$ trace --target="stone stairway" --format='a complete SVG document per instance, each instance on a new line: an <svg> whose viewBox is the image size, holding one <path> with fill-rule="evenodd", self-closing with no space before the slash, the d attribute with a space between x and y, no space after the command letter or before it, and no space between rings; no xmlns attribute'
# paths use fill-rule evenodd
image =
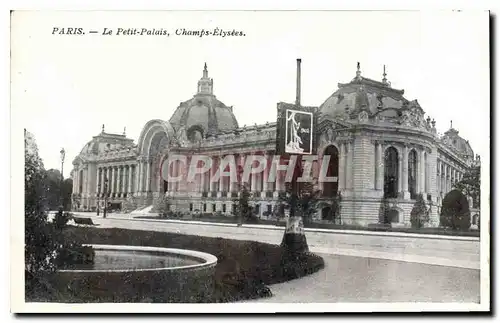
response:
<svg viewBox="0 0 500 323"><path fill-rule="evenodd" d="M131 214L136 215L145 215L149 214L153 207L153 205L149 205L141 208L139 208L131 212Z"/></svg>

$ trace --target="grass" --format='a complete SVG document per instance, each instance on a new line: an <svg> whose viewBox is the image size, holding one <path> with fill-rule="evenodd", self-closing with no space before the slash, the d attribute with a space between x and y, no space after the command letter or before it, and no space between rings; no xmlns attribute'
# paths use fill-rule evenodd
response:
<svg viewBox="0 0 500 323"><path fill-rule="evenodd" d="M304 224L305 228L327 229L344 230L353 230L377 232L390 232L411 233L437 235L459 236L478 237L480 236L480 230L456 231L440 227L436 228L423 228L417 229L413 228L391 227L376 226L370 227L354 225L341 225L332 223L310 222L305 221ZM165 218L157 216L139 216L135 218L146 219L175 220L207 222L239 224L238 218L231 216L206 216L187 218ZM247 224L274 225L284 227L285 223L282 219L281 221L262 219L257 219Z"/></svg>
<svg viewBox="0 0 500 323"><path fill-rule="evenodd" d="M171 233L109 228L104 229L88 227L65 227L64 232L64 237L80 243L97 244L133 245L189 249L214 254L218 259L215 271L215 290L210 299L196 300L200 302L230 302L261 297L261 293L264 286L287 281L305 276L324 268L324 262L322 258L310 253L304 254L292 260L279 246L265 243L185 235ZM79 296L77 291L70 294L56 295L47 292L51 286L46 286L42 288L38 288L36 293L27 296L27 299L36 300L59 299L68 302L98 302L103 300L97 299L89 299L89 295L83 295ZM119 302L139 301L135 299L123 300Z"/></svg>

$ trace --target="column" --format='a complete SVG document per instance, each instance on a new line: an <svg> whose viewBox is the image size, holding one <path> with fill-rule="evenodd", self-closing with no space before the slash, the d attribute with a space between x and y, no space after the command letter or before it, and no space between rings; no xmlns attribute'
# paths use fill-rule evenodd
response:
<svg viewBox="0 0 500 323"><path fill-rule="evenodd" d="M121 195L121 166L117 166L116 169L116 187L115 189L118 197L119 196Z"/></svg>
<svg viewBox="0 0 500 323"><path fill-rule="evenodd" d="M206 172L199 175L200 179L200 185L199 192L203 193L204 192L205 192L206 175L206 173Z"/></svg>
<svg viewBox="0 0 500 323"><path fill-rule="evenodd" d="M399 157L398 160L398 197L403 195L403 189L404 175L404 171L403 166L404 168L403 158Z"/></svg>
<svg viewBox="0 0 500 323"><path fill-rule="evenodd" d="M87 168L84 168L82 172L82 195L86 197L87 197L88 192L87 189L87 181L88 173Z"/></svg>
<svg viewBox="0 0 500 323"><path fill-rule="evenodd" d="M97 168L96 173L96 186L95 193L96 191L96 196L99 196L100 191L99 190L100 173L101 168Z"/></svg>
<svg viewBox="0 0 500 323"><path fill-rule="evenodd" d="M100 190L101 197L104 192L104 183L106 175L106 169L107 168L103 167L101 169L101 181L100 179L101 187L101 192Z"/></svg>
<svg viewBox="0 0 500 323"><path fill-rule="evenodd" d="M222 176L222 172L221 167L222 161L224 157L225 156L219 156L219 163L217 166L217 170L218 170L220 175L221 175L219 178L218 192L218 196L222 196L222 192L226 191L226 189L224 183L224 177Z"/></svg>
<svg viewBox="0 0 500 323"><path fill-rule="evenodd" d="M441 192L443 193L443 197L446 192L446 166L444 162L442 160L441 162Z"/></svg>
<svg viewBox="0 0 500 323"><path fill-rule="evenodd" d="M72 192L74 193L78 193L78 178L79 172L77 168L75 168L74 173L73 184L73 188Z"/></svg>
<svg viewBox="0 0 500 323"><path fill-rule="evenodd" d="M346 159L345 169L346 189L348 190L352 190L353 188L352 168L353 164L352 162L353 160L353 143L351 142L347 142L346 149L347 161Z"/></svg>
<svg viewBox="0 0 500 323"><path fill-rule="evenodd" d="M133 173L133 169L132 167L134 166L130 165L128 167L128 193L133 193L132 190L132 182L133 176L132 178Z"/></svg>
<svg viewBox="0 0 500 323"><path fill-rule="evenodd" d="M419 188L418 192L423 194L425 190L425 183L424 179L425 173L425 160L424 151L422 148L419 152L420 156L419 169L419 174L418 178L419 184Z"/></svg>
<svg viewBox="0 0 500 323"><path fill-rule="evenodd" d="M268 184L269 166L269 155L266 153L265 155L266 165L265 169L262 174L263 178L262 179L262 191L265 198L266 193L268 190Z"/></svg>
<svg viewBox="0 0 500 323"><path fill-rule="evenodd" d="M127 165L123 165L123 192L124 194L129 192L128 187L128 172L129 166Z"/></svg>
<svg viewBox="0 0 500 323"><path fill-rule="evenodd" d="M210 178L214 178L213 177L217 171L218 168L217 159L216 157L212 156L212 166L209 173L210 174ZM210 180L210 192L212 192L216 191L216 182Z"/></svg>
<svg viewBox="0 0 500 323"><path fill-rule="evenodd" d="M112 165L111 169L110 186L111 184L110 190L111 188L111 194L114 194L116 189L115 186L116 172L116 168L113 166Z"/></svg>
<svg viewBox="0 0 500 323"><path fill-rule="evenodd" d="M437 194L438 196L440 191L441 191L440 187L441 181L441 173L440 162L438 159L436 162L437 166L436 171L436 180Z"/></svg>
<svg viewBox="0 0 500 323"><path fill-rule="evenodd" d="M121 176L122 170L121 166L117 166L116 169L116 187L115 189L118 197L120 196L122 191L121 188Z"/></svg>
<svg viewBox="0 0 500 323"><path fill-rule="evenodd" d="M383 179L383 173L382 152L382 146L380 141L375 141L375 160L374 164L375 170L375 178L374 189L377 190L382 190L384 185L380 183L380 178L382 177Z"/></svg>
<svg viewBox="0 0 500 323"><path fill-rule="evenodd" d="M139 194L143 192L143 184L142 186L143 181L143 177L144 165L142 159L142 157L138 162L137 181L137 190L136 190Z"/></svg>
<svg viewBox="0 0 500 323"><path fill-rule="evenodd" d="M403 150L403 179L402 188L404 196L404 198L410 198L408 188L408 148L406 144L405 143Z"/></svg>
<svg viewBox="0 0 500 323"><path fill-rule="evenodd" d="M339 159L339 168L338 189L341 193L345 189L346 175L345 171L346 157L346 147L345 143L342 142L338 145L340 145ZM321 184L321 189L322 187L322 182ZM319 166L321 167L321 163Z"/></svg>
<svg viewBox="0 0 500 323"><path fill-rule="evenodd" d="M145 190L146 192L150 192L151 188L151 167L151 162L149 158L146 161L146 171L145 186Z"/></svg>
<svg viewBox="0 0 500 323"><path fill-rule="evenodd" d="M105 172L105 178L107 183L106 186L107 186L105 192L104 190L105 195L106 193L107 195L110 190L110 167L106 167Z"/></svg>
<svg viewBox="0 0 500 323"><path fill-rule="evenodd" d="M456 181L457 172L455 168L454 167L452 174L453 175L452 180L452 188L455 183Z"/></svg>
<svg viewBox="0 0 500 323"><path fill-rule="evenodd" d="M449 188L449 167L446 163L445 166L445 179L444 177L445 187L444 194L445 196L447 192L448 194Z"/></svg>
<svg viewBox="0 0 500 323"><path fill-rule="evenodd" d="M425 175L425 190L427 194L431 194L432 192L432 190L430 186L431 180L430 160L429 159L430 157L428 153L426 153Z"/></svg>
<svg viewBox="0 0 500 323"><path fill-rule="evenodd" d="M256 174L251 174L251 192L255 192L257 189L257 178Z"/></svg>

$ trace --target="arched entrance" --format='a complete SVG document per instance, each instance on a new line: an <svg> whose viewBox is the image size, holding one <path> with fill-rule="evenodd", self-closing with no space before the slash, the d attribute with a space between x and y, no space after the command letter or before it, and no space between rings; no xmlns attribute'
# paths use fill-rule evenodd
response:
<svg viewBox="0 0 500 323"><path fill-rule="evenodd" d="M334 219L332 210L331 206L324 206L321 211L321 214L322 220L331 221Z"/></svg>
<svg viewBox="0 0 500 323"><path fill-rule="evenodd" d="M326 176L329 177L338 177L339 173L339 154L338 149L333 144L325 148L324 155L330 156L330 159L328 165ZM323 182L323 196L329 197L333 197L337 195L338 189L338 181L336 182Z"/></svg>
<svg viewBox="0 0 500 323"><path fill-rule="evenodd" d="M397 198L398 194L399 169L399 159L398 152L395 147L390 147L386 149L384 159L385 164L384 173L384 198Z"/></svg>

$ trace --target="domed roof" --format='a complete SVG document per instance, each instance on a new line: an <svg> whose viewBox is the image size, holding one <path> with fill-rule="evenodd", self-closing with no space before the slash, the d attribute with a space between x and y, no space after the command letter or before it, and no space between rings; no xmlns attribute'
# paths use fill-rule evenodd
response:
<svg viewBox="0 0 500 323"><path fill-rule="evenodd" d="M206 64L205 64L203 76L198 83L198 90L194 97L181 103L172 116L169 121L172 126L177 130L183 126L188 130L193 127L203 130L205 135L238 128L238 124L233 112L233 108L227 106L216 98L213 94L213 79L208 78L208 73Z"/></svg>
<svg viewBox="0 0 500 323"><path fill-rule="evenodd" d="M345 114L358 113L363 110L373 114L386 109L399 109L407 105L409 101L403 97L404 90L393 89L385 77L385 65L384 68L384 77L382 82L377 81L363 77L362 78L358 62L358 67L355 78L350 83L339 83L338 88L319 108L320 112L323 117L334 117Z"/></svg>
<svg viewBox="0 0 500 323"><path fill-rule="evenodd" d="M451 125L449 130L444 133L444 137L442 139L443 142L448 145L454 148L463 155L470 158L474 157L474 153L468 141L458 135L458 130L454 129Z"/></svg>
<svg viewBox="0 0 500 323"><path fill-rule="evenodd" d="M106 133L104 130L104 126L103 124L102 132L98 135L93 137L82 149L80 153L82 155L98 155L107 151L114 149L121 148L133 145L133 139L126 138L125 132L122 134L118 134Z"/></svg>

